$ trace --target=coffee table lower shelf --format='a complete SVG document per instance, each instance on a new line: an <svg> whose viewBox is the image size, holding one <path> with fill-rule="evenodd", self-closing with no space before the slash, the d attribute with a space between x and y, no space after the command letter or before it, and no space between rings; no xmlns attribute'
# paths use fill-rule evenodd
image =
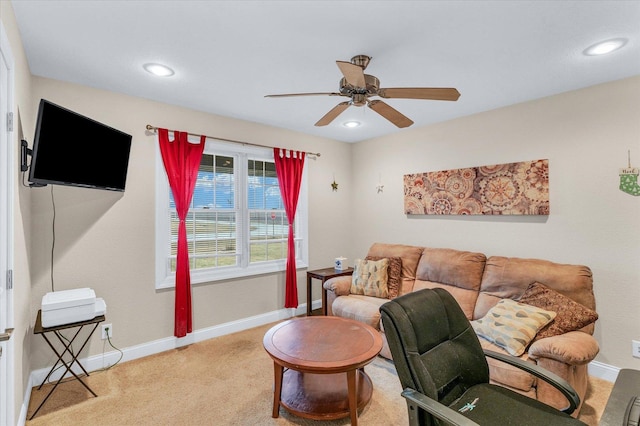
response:
<svg viewBox="0 0 640 426"><path fill-rule="evenodd" d="M283 374L283 384L280 405L288 411L297 416L315 420L333 420L350 416L347 381L346 373L324 374L303 373L289 369ZM359 412L367 405L371 398L373 390L372 382L363 369L357 369L356 373L357 393L357 408Z"/></svg>

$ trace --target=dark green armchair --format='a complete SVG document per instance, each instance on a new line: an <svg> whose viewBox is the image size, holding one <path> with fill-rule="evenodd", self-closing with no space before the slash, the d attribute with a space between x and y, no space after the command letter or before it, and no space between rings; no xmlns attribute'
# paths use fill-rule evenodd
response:
<svg viewBox="0 0 640 426"><path fill-rule="evenodd" d="M456 301L446 290L435 288L413 292L389 301L380 307L382 322L408 407L410 425L516 425L520 426L533 425L540 426L585 425L570 415L579 405L579 396L562 378L535 365L511 356L483 350L471 325ZM562 411L503 387L489 383L489 370L485 356L493 357L521 368L550 383L566 396L569 405Z"/></svg>

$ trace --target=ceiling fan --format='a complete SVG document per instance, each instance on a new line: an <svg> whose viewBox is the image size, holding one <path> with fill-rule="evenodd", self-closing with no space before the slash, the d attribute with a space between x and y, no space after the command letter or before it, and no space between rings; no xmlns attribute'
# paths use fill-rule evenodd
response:
<svg viewBox="0 0 640 426"><path fill-rule="evenodd" d="M392 123L400 128L411 126L413 121L386 103L380 100L371 100L370 97L376 96L387 99L397 98L412 99L441 100L456 101L461 94L454 88L379 88L379 78L363 73L372 58L366 55L357 55L352 58L350 62L342 61L335 61L344 77L340 81L339 92L302 93L265 95L265 97L283 97L323 95L348 97L350 100L338 104L320 119L314 126L325 126L329 124L339 115L351 105L360 107L366 105Z"/></svg>

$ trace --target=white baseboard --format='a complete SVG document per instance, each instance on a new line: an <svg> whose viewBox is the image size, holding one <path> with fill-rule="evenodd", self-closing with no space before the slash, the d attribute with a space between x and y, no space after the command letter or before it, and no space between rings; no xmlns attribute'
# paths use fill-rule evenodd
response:
<svg viewBox="0 0 640 426"><path fill-rule="evenodd" d="M28 381L28 385L25 394L18 419L16 424L19 426L24 426L26 422L27 412L29 404L31 394L31 390L33 387L33 382L31 376Z"/></svg>
<svg viewBox="0 0 640 426"><path fill-rule="evenodd" d="M589 375L614 383L620 370L620 368L616 367L596 361L591 361L588 366L588 373Z"/></svg>
<svg viewBox="0 0 640 426"><path fill-rule="evenodd" d="M169 337L122 349L122 354L116 350L80 359L82 364L90 372L106 368L116 363L122 355L121 362L129 361L213 338L218 337L301 315L306 314L306 303L296 308L286 308L259 315L246 318L195 331L183 338ZM25 424L32 387L41 383L45 378L51 367L48 367L32 371L29 378L29 384L24 397L19 421L19 425ZM588 367L589 375L609 381L614 382L620 369L597 361L592 361ZM314 300L312 304L312 309L321 309L321 300ZM51 375L50 382L60 379L60 372Z"/></svg>

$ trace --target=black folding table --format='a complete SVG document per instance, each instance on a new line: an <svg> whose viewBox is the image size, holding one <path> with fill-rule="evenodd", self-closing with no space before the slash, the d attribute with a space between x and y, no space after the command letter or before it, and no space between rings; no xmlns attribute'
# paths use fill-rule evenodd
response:
<svg viewBox="0 0 640 426"><path fill-rule="evenodd" d="M31 416L29 420L33 419L40 409L49 398L61 382L67 373L71 373L94 397L98 396L72 368L74 364L77 364L85 375L89 377L89 374L79 361L78 357L101 322L105 321L105 316L101 315L89 320L60 325L51 327L43 327L41 319L41 310L39 310L37 316L34 328L34 334L41 334L56 355L58 359L42 382L38 388L39 391L60 364L64 366L65 370L55 384L35 411ZM79 350L73 350L72 344L80 334L81 330L86 326L93 326L81 346ZM47 334L53 334L62 345L64 349L60 352L47 336ZM73 328L78 328L71 338L65 337L59 331ZM70 357L70 361L65 361L64 357L68 353Z"/></svg>

